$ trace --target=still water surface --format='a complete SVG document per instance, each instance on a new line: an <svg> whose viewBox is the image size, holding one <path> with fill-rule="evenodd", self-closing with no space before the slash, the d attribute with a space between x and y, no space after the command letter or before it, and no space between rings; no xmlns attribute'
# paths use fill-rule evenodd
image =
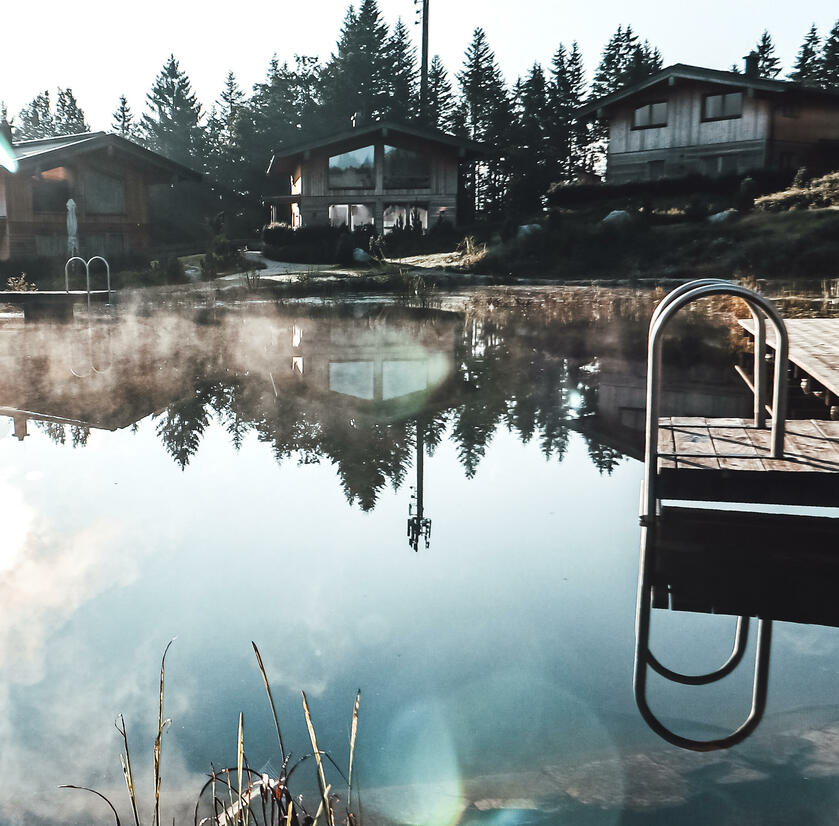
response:
<svg viewBox="0 0 839 826"><path fill-rule="evenodd" d="M631 295L618 302L573 301L502 312L484 307L453 314L369 304L334 309L249 306L189 313L122 314L116 322L55 327L9 322L0 333L0 506L3 528L0 575L0 823L108 823L102 801L55 787L60 783L92 785L111 796L129 821L113 718L124 713L148 816L160 656L169 638L177 637L167 660L163 780L164 821L186 816L209 766L235 765L237 714L244 712L246 749L251 767L279 767L280 757L251 639L262 649L287 747L299 755L310 751L299 696L307 691L321 746L345 766L352 700L362 688L357 770L365 823L833 823L839 803L839 636L833 627L776 624L767 715L755 736L730 751L696 755L667 745L648 729L635 709L631 688L638 553L643 340L650 299ZM670 348L672 374L664 402L683 415L748 415L750 399L730 377L731 336L717 323L696 316ZM743 668L713 687L673 687L651 679L651 701L664 720L687 736L716 737L739 725L750 703L750 648ZM731 617L656 611L652 644L672 667L690 672L714 670L729 653L734 624ZM420 507L431 528L410 541L409 518ZM303 765L300 791L314 789L314 768Z"/></svg>

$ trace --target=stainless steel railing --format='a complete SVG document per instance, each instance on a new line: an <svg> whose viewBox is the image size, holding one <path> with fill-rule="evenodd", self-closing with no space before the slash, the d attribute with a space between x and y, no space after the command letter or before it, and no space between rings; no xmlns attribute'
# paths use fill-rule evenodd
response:
<svg viewBox="0 0 839 826"><path fill-rule="evenodd" d="M755 324L754 392L754 418L756 427L765 426L765 363L766 341L765 318L769 319L776 331L776 349L773 391L771 434L771 455L775 458L783 457L787 394L787 366L789 347L787 331L783 321L772 303L759 294L745 287L717 279L704 279L685 284L669 294L655 310L651 319L648 337L645 468L644 493L642 501L642 520L652 519L656 512L656 481L657 477L659 413L662 378L662 352L664 332L669 321L680 309L698 299L714 295L729 295L743 299L750 308Z"/></svg>

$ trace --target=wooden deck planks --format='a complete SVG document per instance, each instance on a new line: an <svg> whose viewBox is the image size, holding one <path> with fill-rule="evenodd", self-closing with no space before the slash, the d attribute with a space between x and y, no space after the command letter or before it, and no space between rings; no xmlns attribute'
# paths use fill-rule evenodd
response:
<svg viewBox="0 0 839 826"><path fill-rule="evenodd" d="M839 318L815 318L813 319L790 319L785 321L789 339L790 348L789 359L833 394L839 397ZM776 344L772 324L767 324L767 345L774 349ZM752 319L744 319L739 322L746 331L754 336L754 329Z"/></svg>
<svg viewBox="0 0 839 826"><path fill-rule="evenodd" d="M785 438L785 454L781 460L770 457L770 429L755 429L748 419L713 419L674 417L660 419L659 438L659 452L676 456L660 459L659 468L686 470L699 468L732 471L754 471L839 473L839 421L793 420L787 422Z"/></svg>

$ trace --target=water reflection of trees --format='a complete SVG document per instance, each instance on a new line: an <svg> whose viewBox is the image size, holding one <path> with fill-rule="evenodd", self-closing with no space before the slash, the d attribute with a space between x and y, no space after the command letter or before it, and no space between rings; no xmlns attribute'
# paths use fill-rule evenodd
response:
<svg viewBox="0 0 839 826"><path fill-rule="evenodd" d="M302 380L283 384L278 393L272 379L248 371L212 370L219 360L209 355L203 370L192 371L195 377L185 400L168 406L157 418L156 432L168 453L184 469L199 449L204 434L213 418L225 429L237 450L249 433L270 446L277 463L293 460L300 464L333 463L348 501L366 510L372 509L385 486L400 488L415 460L417 419L422 418L425 454L431 456L448 432L466 476L474 477L492 439L503 428L527 444L536 439L545 458L564 459L569 444L569 425L596 409L597 367L581 345L569 356L568 339L543 328L523 329L513 321L494 323L457 317L457 328L452 355L453 374L426 396L422 409L407 417L390 417L371 405L335 402ZM592 461L601 472L611 473L622 454L585 436Z"/></svg>

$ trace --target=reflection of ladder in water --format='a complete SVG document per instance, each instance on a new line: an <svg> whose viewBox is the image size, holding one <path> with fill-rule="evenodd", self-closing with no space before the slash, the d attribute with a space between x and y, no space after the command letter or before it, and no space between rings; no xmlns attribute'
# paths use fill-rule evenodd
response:
<svg viewBox="0 0 839 826"><path fill-rule="evenodd" d="M726 450L742 456L741 445L749 446L748 455L757 455L757 444L765 448L754 471L763 470L774 460L784 463L786 414L788 337L784 323L772 304L758 294L741 286L713 278L685 284L665 297L651 317L648 343L645 475L641 507L642 541L636 616L636 637L634 688L636 702L644 720L663 739L685 749L707 751L730 747L747 738L760 722L766 706L772 626L771 620L759 619L751 707L745 721L729 735L708 740L697 740L674 733L653 714L646 697L648 672L650 668L669 681L694 686L713 684L736 670L746 651L749 615L739 615L731 654L719 668L706 674L686 675L665 667L649 649L651 609L654 598L653 585L655 538L660 527L660 500L667 498L691 498L679 495L680 476L691 472L705 475L710 498L723 498L723 484L732 473L726 465ZM715 438L713 420L701 420L691 430L674 420L659 420L663 335L667 324L677 311L699 298L727 294L743 299L751 311L755 326L754 378L751 387L754 398L754 422L741 422L735 437ZM776 330L777 350L774 373L771 433L765 433L765 333L767 317ZM758 483L751 495L745 494L744 501L761 501ZM751 477L739 489L747 492Z"/></svg>

